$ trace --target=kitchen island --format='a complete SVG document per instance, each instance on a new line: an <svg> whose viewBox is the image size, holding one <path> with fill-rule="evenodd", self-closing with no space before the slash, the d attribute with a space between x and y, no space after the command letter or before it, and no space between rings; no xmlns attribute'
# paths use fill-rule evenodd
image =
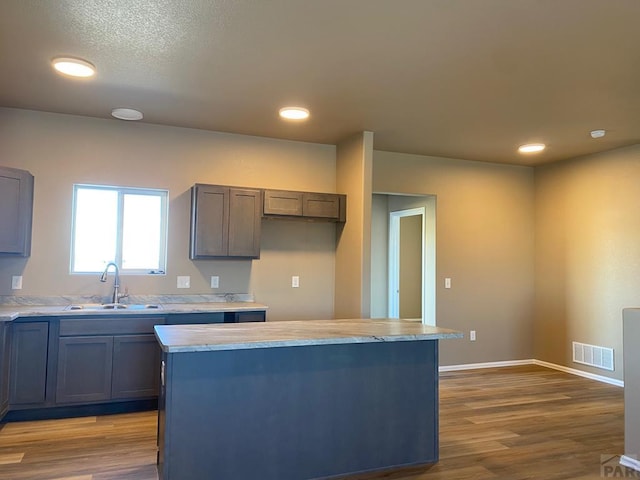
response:
<svg viewBox="0 0 640 480"><path fill-rule="evenodd" d="M159 471L161 480L247 479L278 480L340 477L347 474L433 463L438 461L438 340L463 337L460 332L423 325L415 321L353 319L276 322L247 325L187 325L155 326L155 333L162 349L162 381L159 404Z"/></svg>

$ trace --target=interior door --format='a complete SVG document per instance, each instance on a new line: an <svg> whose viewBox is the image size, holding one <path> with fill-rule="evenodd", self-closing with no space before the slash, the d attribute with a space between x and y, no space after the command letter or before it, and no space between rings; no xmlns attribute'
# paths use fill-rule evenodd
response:
<svg viewBox="0 0 640 480"><path fill-rule="evenodd" d="M388 314L389 318L416 318L424 321L424 289L425 263L424 258L425 236L425 209L421 207L405 210L390 212L389 217L389 290L388 294L389 302Z"/></svg>

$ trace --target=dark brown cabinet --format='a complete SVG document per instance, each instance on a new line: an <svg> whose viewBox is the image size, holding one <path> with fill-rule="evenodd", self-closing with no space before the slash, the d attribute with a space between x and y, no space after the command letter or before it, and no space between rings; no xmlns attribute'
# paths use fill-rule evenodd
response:
<svg viewBox="0 0 640 480"><path fill-rule="evenodd" d="M316 219L329 221L342 222L346 221L346 196L338 194L286 191L274 190L264 190L263 215L266 217L274 217Z"/></svg>
<svg viewBox="0 0 640 480"><path fill-rule="evenodd" d="M33 200L33 190L34 180L32 175L27 171L5 167L0 167L0 255L30 256Z"/></svg>
<svg viewBox="0 0 640 480"><path fill-rule="evenodd" d="M248 258L259 258L260 250L260 223L262 207L262 190L211 185L197 184L192 187L190 255L190 259L221 258L225 257Z"/></svg>

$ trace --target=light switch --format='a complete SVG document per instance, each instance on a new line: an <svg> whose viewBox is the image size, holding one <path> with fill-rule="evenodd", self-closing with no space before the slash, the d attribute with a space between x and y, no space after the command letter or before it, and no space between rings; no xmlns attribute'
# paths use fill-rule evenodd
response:
<svg viewBox="0 0 640 480"><path fill-rule="evenodd" d="M445 278L445 287L446 289L450 289L451 287L451 278Z"/></svg>
<svg viewBox="0 0 640 480"><path fill-rule="evenodd" d="M292 288L299 288L299 276L292 276L292 285L291 283Z"/></svg>
<svg viewBox="0 0 640 480"><path fill-rule="evenodd" d="M12 288L13 290L17 290L22 289L22 285L23 277L21 276L12 276Z"/></svg>
<svg viewBox="0 0 640 480"><path fill-rule="evenodd" d="M219 288L219 276L211 276L211 287L212 289L216 289Z"/></svg>
<svg viewBox="0 0 640 480"><path fill-rule="evenodd" d="M177 279L177 288L190 288L190 276L178 276Z"/></svg>

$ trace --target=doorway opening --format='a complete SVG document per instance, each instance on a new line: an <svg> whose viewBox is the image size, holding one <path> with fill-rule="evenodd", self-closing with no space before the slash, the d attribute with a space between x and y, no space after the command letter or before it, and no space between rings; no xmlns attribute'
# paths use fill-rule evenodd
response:
<svg viewBox="0 0 640 480"><path fill-rule="evenodd" d="M372 210L372 267L371 318L404 318L419 319L423 324L436 325L435 215L436 211L436 197L428 195L406 195L377 193L373 195Z"/></svg>

